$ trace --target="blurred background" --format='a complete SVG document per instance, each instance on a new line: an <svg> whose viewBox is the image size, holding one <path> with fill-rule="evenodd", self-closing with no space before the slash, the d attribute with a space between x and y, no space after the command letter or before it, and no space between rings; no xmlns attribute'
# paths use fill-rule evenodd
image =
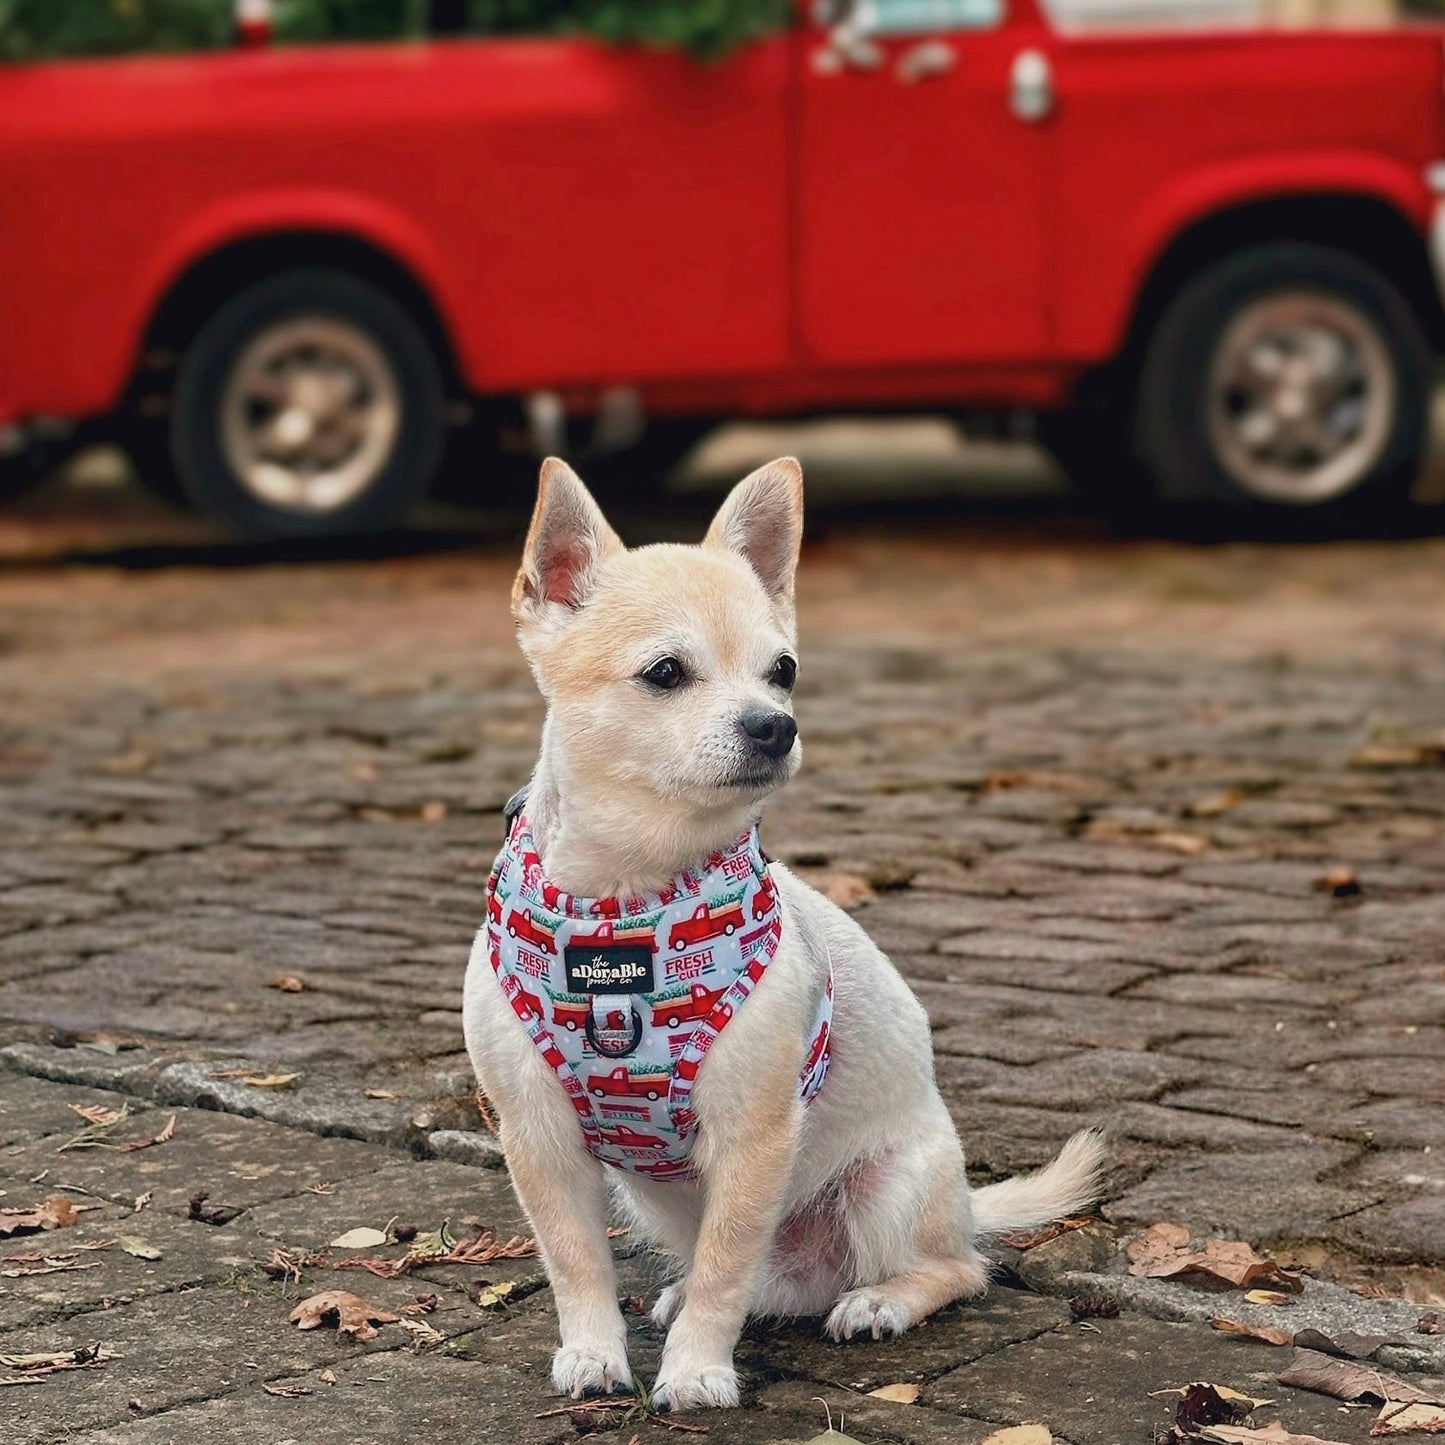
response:
<svg viewBox="0 0 1445 1445"><path fill-rule="evenodd" d="M0 5L0 300L0 551L9 558L154 546L221 547L236 557L342 555L511 535L543 454L566 453L598 490L650 517L663 484L703 492L771 450L799 450L826 497L926 501L937 515L1193 538L1395 535L1433 531L1443 484L1432 441L1436 356L1444 338L1435 211L1445 184L1442 34L1421 0L1084 0L822 0L808 7L785 0L4 0Z"/></svg>

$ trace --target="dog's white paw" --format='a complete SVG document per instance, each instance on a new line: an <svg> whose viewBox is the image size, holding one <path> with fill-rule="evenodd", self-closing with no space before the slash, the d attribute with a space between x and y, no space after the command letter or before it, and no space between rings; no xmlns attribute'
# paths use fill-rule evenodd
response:
<svg viewBox="0 0 1445 1445"><path fill-rule="evenodd" d="M824 1324L824 1332L837 1342L862 1334L869 1334L874 1339L902 1334L913 1323L910 1313L903 1305L879 1291L863 1288L848 1292L840 1296Z"/></svg>
<svg viewBox="0 0 1445 1445"><path fill-rule="evenodd" d="M739 1405L740 1389L736 1371L731 1364L705 1366L698 1369L671 1368L665 1360L652 1392L652 1401L655 1409L680 1411L707 1408L732 1408Z"/></svg>
<svg viewBox="0 0 1445 1445"><path fill-rule="evenodd" d="M590 1395L609 1394L616 1390L631 1391L633 1382L624 1347L603 1345L588 1347L562 1347L553 1356L552 1377L557 1393L575 1399Z"/></svg>
<svg viewBox="0 0 1445 1445"><path fill-rule="evenodd" d="M661 1292L650 1313L651 1322L660 1328L668 1328L680 1312L686 1298L685 1281L678 1281L664 1288Z"/></svg>

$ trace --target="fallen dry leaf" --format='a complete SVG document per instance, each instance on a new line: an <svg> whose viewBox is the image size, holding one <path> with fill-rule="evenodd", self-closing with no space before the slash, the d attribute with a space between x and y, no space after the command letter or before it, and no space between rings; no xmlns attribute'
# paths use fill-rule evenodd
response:
<svg viewBox="0 0 1445 1445"><path fill-rule="evenodd" d="M1209 1324L1216 1330L1257 1339L1276 1346L1287 1346L1294 1343L1294 1336L1290 1331L1271 1327L1260 1327L1222 1317L1211 1318Z"/></svg>
<svg viewBox="0 0 1445 1445"><path fill-rule="evenodd" d="M1053 1222L1037 1232L1013 1231L999 1236L999 1242L1020 1251L1025 1251L1051 1241L1068 1232L1082 1228L1094 1222L1092 1215L1068 1218Z"/></svg>
<svg viewBox="0 0 1445 1445"><path fill-rule="evenodd" d="M838 873L824 875L813 880L815 886L831 901L845 910L861 907L870 902L875 896L874 891L865 878L854 874Z"/></svg>
<svg viewBox="0 0 1445 1445"><path fill-rule="evenodd" d="M446 1337L443 1333L421 1319L413 1317L403 1317L398 1321L411 1337L414 1345L417 1350L432 1348L443 1343Z"/></svg>
<svg viewBox="0 0 1445 1445"><path fill-rule="evenodd" d="M328 1368L321 1371L317 1378L320 1382L329 1386L337 1384L337 1377L331 1369Z"/></svg>
<svg viewBox="0 0 1445 1445"><path fill-rule="evenodd" d="M291 1384L279 1382L266 1382L262 1381L262 1389L269 1395L282 1398L294 1398L311 1395L315 1393L308 1387L298 1384Z"/></svg>
<svg viewBox="0 0 1445 1445"><path fill-rule="evenodd" d="M136 1236L125 1235L117 1237L116 1245L125 1253L139 1259L151 1261L158 1260L163 1257L162 1251Z"/></svg>
<svg viewBox="0 0 1445 1445"><path fill-rule="evenodd" d="M1435 1402L1416 1402L1408 1404L1389 1402L1382 1409L1371 1429L1371 1435L1376 1437L1410 1433L1445 1434L1445 1405Z"/></svg>
<svg viewBox="0 0 1445 1445"><path fill-rule="evenodd" d="M920 1386L913 1383L901 1382L883 1386L867 1392L868 1396L903 1404L912 1404L916 1402L921 1392Z"/></svg>
<svg viewBox="0 0 1445 1445"><path fill-rule="evenodd" d="M1103 842L1157 847L1188 856L1196 856L1208 850L1211 845L1210 839L1201 835L1174 830L1127 824L1116 819L1104 818L1091 821L1084 830L1084 837Z"/></svg>
<svg viewBox="0 0 1445 1445"><path fill-rule="evenodd" d="M1097 1291L1071 1298L1068 1302L1072 1318L1077 1321L1099 1318L1116 1318L1120 1313L1120 1302L1116 1296L1102 1291Z"/></svg>
<svg viewBox="0 0 1445 1445"><path fill-rule="evenodd" d="M1415 1332L1426 1335L1438 1335L1445 1331L1445 1319L1438 1311L1427 1311L1421 1315L1415 1327Z"/></svg>
<svg viewBox="0 0 1445 1445"><path fill-rule="evenodd" d="M209 1190L200 1190L191 1196L188 1202L188 1218L194 1221L216 1226L225 1225L245 1211L241 1207L208 1204Z"/></svg>
<svg viewBox="0 0 1445 1445"><path fill-rule="evenodd" d="M20 1354L0 1354L0 1365L32 1377L68 1370L102 1367L107 1361L118 1358L113 1352L106 1350L98 1340L90 1344L61 1352ZM13 1380L5 1380L0 1383L18 1383Z"/></svg>
<svg viewBox="0 0 1445 1445"><path fill-rule="evenodd" d="M0 1208L0 1235L10 1235L40 1231L47 1231L73 1226L81 1213L99 1208L98 1205L76 1205L65 1195L57 1195L31 1209Z"/></svg>
<svg viewBox="0 0 1445 1445"><path fill-rule="evenodd" d="M984 1438L981 1445L1052 1445L1053 1438L1049 1428L1041 1424L1022 1424L994 1432Z"/></svg>
<svg viewBox="0 0 1445 1445"><path fill-rule="evenodd" d="M1445 762L1445 745L1432 743L1402 744L1385 743L1368 745L1356 751L1349 760L1353 767L1366 769L1385 769L1439 766Z"/></svg>
<svg viewBox="0 0 1445 1445"><path fill-rule="evenodd" d="M1246 1302L1257 1305L1277 1307L1289 1305L1292 1301L1288 1295L1279 1291L1263 1289L1253 1289L1246 1292L1244 1298Z"/></svg>
<svg viewBox="0 0 1445 1445"><path fill-rule="evenodd" d="M300 993L306 989L306 985L302 978L294 974L281 974L269 979L266 986L287 993Z"/></svg>
<svg viewBox="0 0 1445 1445"><path fill-rule="evenodd" d="M446 803L439 801L429 801L421 807L419 815L421 820L429 823L443 821L448 815L448 807Z"/></svg>
<svg viewBox="0 0 1445 1445"><path fill-rule="evenodd" d="M1223 1445L1342 1445L1342 1442L1329 1441L1313 1435L1301 1435L1290 1432L1277 1420L1261 1430L1247 1427L1222 1425L1204 1427L1200 1439Z"/></svg>
<svg viewBox="0 0 1445 1445"><path fill-rule="evenodd" d="M1245 788L1231 787L1197 799L1185 808L1186 815L1197 818L1211 818L1221 816L1248 799L1249 793Z"/></svg>
<svg viewBox="0 0 1445 1445"><path fill-rule="evenodd" d="M331 1248L353 1249L376 1247L387 1243L387 1236L385 1232L371 1227L355 1227L329 1242Z"/></svg>
<svg viewBox="0 0 1445 1445"><path fill-rule="evenodd" d="M1294 1337L1294 1344L1300 1348L1318 1351L1325 1354L1352 1359L1365 1359L1387 1344L1398 1345L1406 1343L1402 1338L1380 1335L1366 1335L1345 1331L1337 1332L1332 1336L1312 1328L1298 1331Z"/></svg>
<svg viewBox="0 0 1445 1445"><path fill-rule="evenodd" d="M435 1292L417 1296L408 1304L401 1306L400 1312L403 1316L414 1317L434 1312L440 1302Z"/></svg>
<svg viewBox="0 0 1445 1445"><path fill-rule="evenodd" d="M0 1276L8 1278L19 1278L98 1268L100 1261L81 1262L72 1254L68 1253L54 1256L10 1257L6 1261L28 1259L23 1263L15 1263L0 1270Z"/></svg>
<svg viewBox="0 0 1445 1445"><path fill-rule="evenodd" d="M135 1141L118 1146L118 1152L125 1153L134 1152L169 1142L174 1136L176 1125L177 1116L172 1114L159 1132L154 1136L146 1139Z"/></svg>
<svg viewBox="0 0 1445 1445"><path fill-rule="evenodd" d="M89 1123L102 1128L108 1128L121 1120L125 1115L125 1108L109 1108L102 1105L89 1105L70 1102L66 1107Z"/></svg>
<svg viewBox="0 0 1445 1445"><path fill-rule="evenodd" d="M1317 890L1329 893L1336 898L1358 896L1362 890L1357 875L1353 869L1344 866L1331 869L1315 880L1314 886Z"/></svg>
<svg viewBox="0 0 1445 1445"><path fill-rule="evenodd" d="M298 1071L291 1073L275 1073L262 1075L246 1074L241 1079L242 1084L249 1087L265 1089L287 1089L302 1076Z"/></svg>
<svg viewBox="0 0 1445 1445"><path fill-rule="evenodd" d="M467 1294L470 1301L479 1308L487 1309L497 1307L505 1302L515 1288L514 1282L504 1281L493 1283L480 1279L468 1287Z"/></svg>
<svg viewBox="0 0 1445 1445"><path fill-rule="evenodd" d="M1132 1241L1127 1248L1130 1275L1148 1278L1173 1278L1184 1274L1199 1275L1230 1287L1245 1288L1262 1279L1279 1284L1292 1292L1301 1292L1304 1284L1274 1261L1259 1255L1245 1242L1207 1239L1194 1248L1189 1229L1175 1223L1158 1223Z"/></svg>
<svg viewBox="0 0 1445 1445"><path fill-rule="evenodd" d="M1297 1348L1289 1367L1276 1377L1281 1384L1325 1394L1347 1401L1372 1398L1385 1402L1404 1403L1428 1402L1429 1396L1404 1380L1370 1366L1332 1357L1315 1351Z"/></svg>
<svg viewBox="0 0 1445 1445"><path fill-rule="evenodd" d="M400 1097L397 1093L385 1089L368 1087L364 1089L364 1097L371 1099L384 1100L392 1100Z"/></svg>
<svg viewBox="0 0 1445 1445"><path fill-rule="evenodd" d="M303 1330L314 1329L324 1323L329 1316L336 1315L338 1334L350 1336L360 1341L370 1340L379 1334L373 1325L398 1322L399 1316L375 1307L359 1296L347 1291L331 1290L312 1296L298 1304L287 1318Z"/></svg>

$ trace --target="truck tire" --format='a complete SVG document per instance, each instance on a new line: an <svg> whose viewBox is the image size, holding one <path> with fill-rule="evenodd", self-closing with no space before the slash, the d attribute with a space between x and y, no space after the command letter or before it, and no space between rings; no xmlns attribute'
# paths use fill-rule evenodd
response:
<svg viewBox="0 0 1445 1445"><path fill-rule="evenodd" d="M335 270L309 269L284 273L245 289L212 316L182 353L170 412L169 449L180 483L190 499L234 533L250 538L304 538L378 531L397 521L428 489L444 449L446 392L437 358L422 329L390 295L367 281Z"/></svg>
<svg viewBox="0 0 1445 1445"><path fill-rule="evenodd" d="M1215 501L1283 513L1353 515L1396 507L1405 501L1418 474L1425 445L1434 358L1412 307L1381 272L1345 252L1306 243L1258 245L1219 262L1194 278L1167 307L1148 343L1137 398L1135 450L1162 501Z"/></svg>

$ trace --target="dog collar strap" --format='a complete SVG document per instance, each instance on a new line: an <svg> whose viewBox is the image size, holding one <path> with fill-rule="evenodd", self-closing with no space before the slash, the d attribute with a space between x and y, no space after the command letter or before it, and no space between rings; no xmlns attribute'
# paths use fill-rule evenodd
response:
<svg viewBox="0 0 1445 1445"><path fill-rule="evenodd" d="M541 1054L555 1070L577 1113L589 1152L613 1166L655 1178L686 1177L697 1125L689 1102L698 1068L720 1033L761 979L778 949L782 923L774 882L754 826L730 847L709 856L698 870L685 870L655 895L588 900L563 892L546 878L524 812L517 812L488 884L488 955L503 991ZM805 1103L820 1089L828 1066L832 1008L831 973L811 1031L811 1047L798 1089Z"/></svg>

